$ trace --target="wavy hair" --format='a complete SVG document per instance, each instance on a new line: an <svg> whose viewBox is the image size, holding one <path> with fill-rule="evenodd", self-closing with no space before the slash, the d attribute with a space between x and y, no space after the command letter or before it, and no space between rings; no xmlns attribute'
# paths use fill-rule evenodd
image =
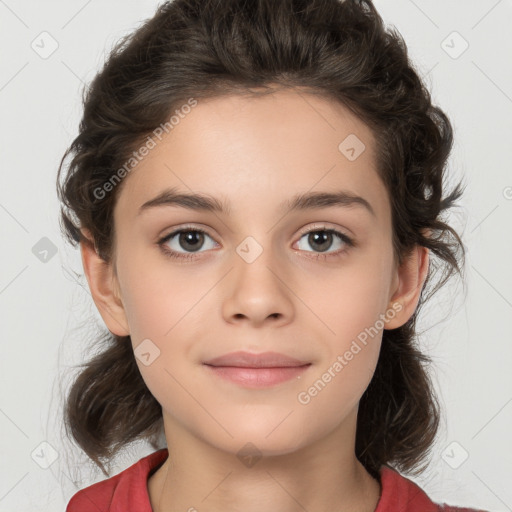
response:
<svg viewBox="0 0 512 512"><path fill-rule="evenodd" d="M415 313L402 327L384 331L376 372L360 400L356 436L356 455L369 473L376 477L382 464L418 475L436 438L440 420L440 408L427 369L432 360L419 350L415 323L422 305L454 274L463 272L465 250L459 234L443 220L443 213L456 203L465 188L460 184L443 196L445 170L453 141L453 130L447 115L432 103L431 96L409 59L406 44L396 29L386 27L371 0L176 0L161 4L152 18L145 20L137 30L121 39L111 50L103 66L83 94L83 113L78 134L62 157L57 175L57 191L61 206L61 229L74 246L80 242L93 244L104 261L113 263L113 211L122 183L99 200L97 191L108 183L150 133L169 119L169 115L191 98L201 99L233 94L270 94L278 88L299 88L343 104L371 128L376 140L377 169L388 193L392 211L392 238L395 260L401 264L416 244L428 248L433 256ZM66 397L64 411L66 431L106 475L104 463L110 461L119 450L134 440L148 440L154 447L162 428L162 408L146 387L138 369L129 338L106 332L100 339L101 352L81 366ZM427 284L440 273L437 285L426 295ZM80 229L89 230L94 240L85 239ZM72 158L63 173L67 157Z"/></svg>

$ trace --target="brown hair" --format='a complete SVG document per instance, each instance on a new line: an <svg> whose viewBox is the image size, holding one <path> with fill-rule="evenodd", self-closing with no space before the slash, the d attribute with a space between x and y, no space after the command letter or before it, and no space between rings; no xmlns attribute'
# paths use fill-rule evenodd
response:
<svg viewBox="0 0 512 512"><path fill-rule="evenodd" d="M102 70L97 74L83 98L84 111L78 134L60 161L57 185L61 208L61 228L73 245L84 239L79 228L89 229L98 252L105 261L113 263L113 209L122 184L98 199L97 189L103 187L147 136L190 98L207 98L230 94L256 94L253 87L270 94L275 87L303 89L344 104L372 129L375 137L378 171L388 192L392 210L393 246L395 261L402 262L417 244L428 248L433 256L416 311L404 326L384 331L379 359L373 379L360 400L356 438L356 456L374 477L383 464L418 475L437 434L441 411L425 364L432 361L417 348L416 318L421 307L453 274L463 272L465 249L457 232L440 218L464 192L460 183L443 199L443 178L453 139L452 125L444 112L432 104L430 94L409 60L406 44L395 28L387 29L370 0L176 0L159 5L155 15L113 48ZM135 440L148 439L155 448L156 436L162 432L162 408L147 388L138 370L129 338L106 333L102 338L102 352L82 366L65 403L65 425L72 437L106 475L104 466L122 447ZM439 271L443 273L431 293L425 297L426 286ZM70 154L73 158L61 184L63 163Z"/></svg>

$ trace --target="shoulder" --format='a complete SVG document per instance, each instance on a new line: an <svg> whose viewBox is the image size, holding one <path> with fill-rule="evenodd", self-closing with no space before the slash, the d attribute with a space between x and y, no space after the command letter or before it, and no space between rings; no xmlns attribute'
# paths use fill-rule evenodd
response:
<svg viewBox="0 0 512 512"><path fill-rule="evenodd" d="M389 512L399 510L403 512L487 512L480 509L466 508L436 503L429 499L427 495L416 483L402 475L388 466L382 466L380 470L381 490L381 496L375 512Z"/></svg>
<svg viewBox="0 0 512 512"><path fill-rule="evenodd" d="M143 512L151 512L149 497L147 489L147 482L150 472L166 460L168 453L167 449L161 449L143 458L123 471L112 477L94 484L79 491L73 495L66 508L66 512L128 512L132 511Z"/></svg>

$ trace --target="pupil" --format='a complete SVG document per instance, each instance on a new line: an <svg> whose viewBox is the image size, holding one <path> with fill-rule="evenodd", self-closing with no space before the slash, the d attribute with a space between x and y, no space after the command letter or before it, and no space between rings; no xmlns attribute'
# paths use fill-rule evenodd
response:
<svg viewBox="0 0 512 512"><path fill-rule="evenodd" d="M314 244L320 244L320 247L317 249L321 252L323 252L329 248L331 244L332 240L332 234L325 231L317 232L309 234L309 242L314 248Z"/></svg>

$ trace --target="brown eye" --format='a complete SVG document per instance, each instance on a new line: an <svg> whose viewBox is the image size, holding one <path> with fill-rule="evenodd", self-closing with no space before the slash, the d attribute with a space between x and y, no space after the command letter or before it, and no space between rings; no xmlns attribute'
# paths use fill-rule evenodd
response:
<svg viewBox="0 0 512 512"><path fill-rule="evenodd" d="M178 238L178 245L187 251L191 251L195 252L201 247L204 242L204 233L196 231L180 231Z"/></svg>
<svg viewBox="0 0 512 512"><path fill-rule="evenodd" d="M354 245L351 238L344 234L332 229L317 229L304 233L300 239L306 238L308 245L318 252L323 253L327 251L335 242L341 243L341 251L334 251L338 253L344 251L344 246L348 246L350 247ZM299 249L308 251L304 248L299 248Z"/></svg>
<svg viewBox="0 0 512 512"><path fill-rule="evenodd" d="M158 244L168 256L176 258L192 259L194 258L193 253L199 252L201 248L203 248L206 239L209 238L213 242L210 248L214 248L216 244L206 231L198 228L181 228L167 235L158 241Z"/></svg>

